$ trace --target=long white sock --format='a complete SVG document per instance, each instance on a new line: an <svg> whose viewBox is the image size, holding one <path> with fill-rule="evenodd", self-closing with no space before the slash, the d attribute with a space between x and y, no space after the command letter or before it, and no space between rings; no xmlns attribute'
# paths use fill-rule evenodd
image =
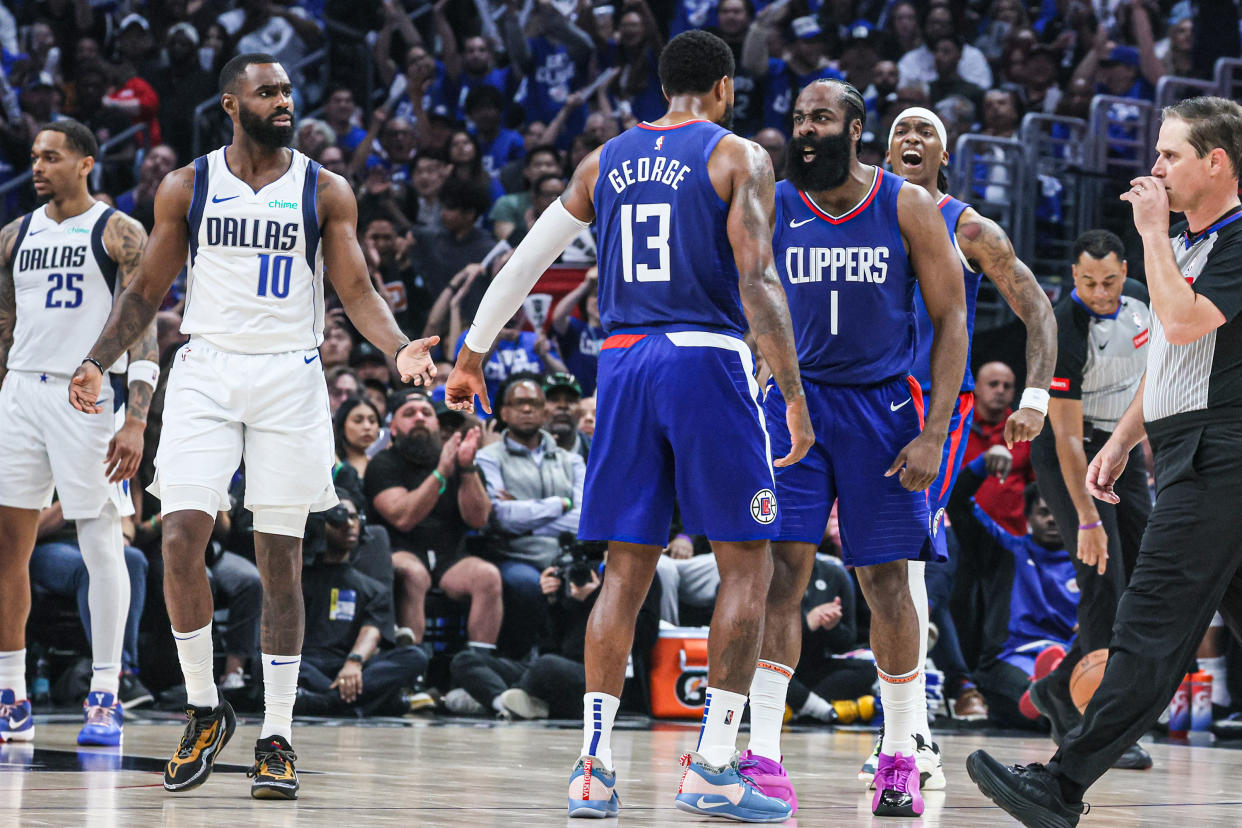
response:
<svg viewBox="0 0 1242 828"><path fill-rule="evenodd" d="M781 761L781 733L783 725L787 691L793 672L792 668L778 663L760 659L753 676L749 696L751 715L749 751L777 762Z"/></svg>
<svg viewBox="0 0 1242 828"><path fill-rule="evenodd" d="M611 734L620 701L618 697L598 692L589 692L584 695L584 734L581 755L597 757L609 771L614 768L611 747Z"/></svg>
<svg viewBox="0 0 1242 828"><path fill-rule="evenodd" d="M877 669L880 682L880 691L885 719L884 734L881 753L894 756L899 753L911 756L915 752L913 735L917 730L919 717L926 721L926 710L925 693L919 680L920 669L894 676Z"/></svg>
<svg viewBox="0 0 1242 828"><path fill-rule="evenodd" d="M213 659L212 626L210 621L204 628L188 632L179 632L174 628L173 633L184 678L187 692L187 702L190 706L215 708L220 702L213 674Z"/></svg>
<svg viewBox="0 0 1242 828"><path fill-rule="evenodd" d="M924 701L924 714L918 718L914 732L921 736L926 744L931 744L930 728L926 708L926 665L928 650L929 617L930 613L925 580L925 561L908 561L908 571L909 589L918 620L919 652L917 665L919 672L918 682Z"/></svg>
<svg viewBox="0 0 1242 828"><path fill-rule="evenodd" d="M282 736L287 742L291 742L293 708L296 697L297 683L301 659L301 655L279 655L262 653L264 685L264 698L265 714L260 739L272 736Z"/></svg>
<svg viewBox="0 0 1242 828"><path fill-rule="evenodd" d="M829 701L813 692L811 692L803 706L797 713L801 716L808 716L823 721L830 721L833 713L833 708Z"/></svg>
<svg viewBox="0 0 1242 828"><path fill-rule="evenodd" d="M27 650L23 649L14 651L0 651L0 689L10 689L14 691L15 701L19 702L27 698L27 688L25 679Z"/></svg>
<svg viewBox="0 0 1242 828"><path fill-rule="evenodd" d="M1199 658L1198 663L1201 670L1208 673L1212 676L1212 696L1211 700L1213 705L1228 707L1233 702L1227 684L1226 656Z"/></svg>
<svg viewBox="0 0 1242 828"><path fill-rule="evenodd" d="M89 575L88 598L90 620L93 670L89 690L116 694L118 690L124 636L130 601L130 581L124 558L124 543L120 516L110 501L97 518L76 520L78 543Z"/></svg>
<svg viewBox="0 0 1242 828"><path fill-rule="evenodd" d="M736 743L742 714L746 701L746 695L708 686L706 693L705 707L698 744L696 750L706 761L715 766L721 766L728 763L736 751Z"/></svg>

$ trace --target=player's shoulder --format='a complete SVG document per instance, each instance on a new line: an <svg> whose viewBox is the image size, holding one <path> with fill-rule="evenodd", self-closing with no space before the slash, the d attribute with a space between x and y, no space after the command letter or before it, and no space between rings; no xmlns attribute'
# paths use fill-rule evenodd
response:
<svg viewBox="0 0 1242 828"><path fill-rule="evenodd" d="M32 214L28 213L19 216L6 224L0 230L0 255L6 263L11 259L16 238L22 225L28 218Z"/></svg>
<svg viewBox="0 0 1242 828"><path fill-rule="evenodd" d="M193 199L195 188L195 163L191 162L166 174L157 191L156 198L157 207L164 204L188 209Z"/></svg>
<svg viewBox="0 0 1242 828"><path fill-rule="evenodd" d="M140 222L118 209L113 209L107 217L102 236L103 245L108 254L115 260L127 259L140 255L147 238L146 229Z"/></svg>

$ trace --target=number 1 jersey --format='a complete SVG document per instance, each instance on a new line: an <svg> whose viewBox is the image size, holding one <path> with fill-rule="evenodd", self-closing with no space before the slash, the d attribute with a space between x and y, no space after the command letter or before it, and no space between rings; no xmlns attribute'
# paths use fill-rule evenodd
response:
<svg viewBox="0 0 1242 828"><path fill-rule="evenodd" d="M188 213L189 239L186 303L181 331L225 352L266 354L315 349L322 342L324 321L323 261L316 204L316 190L320 165L293 149L289 167L283 175L257 192L230 171L225 146L195 160L193 199Z"/></svg>
<svg viewBox="0 0 1242 828"><path fill-rule="evenodd" d="M599 307L603 328L609 334L632 331L713 330L741 336L746 328L738 287L739 277L727 233L728 204L717 195L708 173L708 159L728 130L702 119L666 127L642 123L607 142L601 150L595 196L599 251Z"/></svg>

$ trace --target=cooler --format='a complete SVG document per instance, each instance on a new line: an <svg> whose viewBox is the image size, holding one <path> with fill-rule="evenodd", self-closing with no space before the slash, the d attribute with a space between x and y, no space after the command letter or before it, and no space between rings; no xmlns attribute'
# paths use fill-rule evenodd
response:
<svg viewBox="0 0 1242 828"><path fill-rule="evenodd" d="M650 688L652 716L666 718L698 720L702 717L708 681L708 627L671 627L661 629L658 640L651 653Z"/></svg>

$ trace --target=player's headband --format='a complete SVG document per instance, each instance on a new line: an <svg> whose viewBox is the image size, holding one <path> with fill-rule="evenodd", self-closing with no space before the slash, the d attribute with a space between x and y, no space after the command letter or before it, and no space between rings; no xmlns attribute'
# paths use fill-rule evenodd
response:
<svg viewBox="0 0 1242 828"><path fill-rule="evenodd" d="M892 123L887 141L890 148L898 124L904 119L912 117L922 118L931 123L936 131L944 150L951 151L947 144L947 131L940 117L934 112L929 109L921 107L911 107L901 112Z"/></svg>

